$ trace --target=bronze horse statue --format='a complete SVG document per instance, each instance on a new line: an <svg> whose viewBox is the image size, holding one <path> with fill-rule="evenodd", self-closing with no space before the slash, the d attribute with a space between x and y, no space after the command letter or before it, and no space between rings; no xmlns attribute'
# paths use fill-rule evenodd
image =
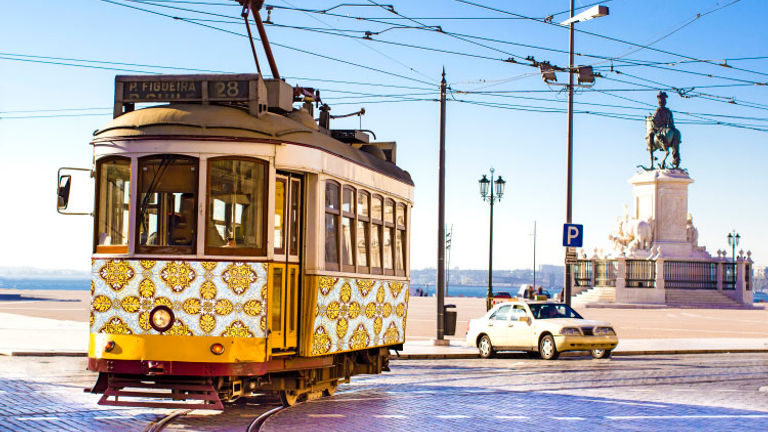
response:
<svg viewBox="0 0 768 432"><path fill-rule="evenodd" d="M666 162L671 153L672 158L670 167L674 169L679 169L680 159L679 145L681 141L680 131L673 127L668 127L664 126L656 129L653 128L653 118L648 116L646 120L647 140L647 147L650 157L650 169L654 169L654 162L658 160L654 155L654 151L661 150L665 152L664 159L658 164L658 168L667 169Z"/></svg>
<svg viewBox="0 0 768 432"><path fill-rule="evenodd" d="M678 129L675 128L672 113L666 106L666 100L667 96L665 92L661 91L657 95L659 106L652 116L646 117L646 136L647 146L650 156L650 167L639 166L647 170L654 170L654 163L657 159L653 153L657 150L662 150L666 152L665 156L658 165L658 168L667 169L666 162L671 152L672 158L670 168L679 170L680 158L679 146L681 142L681 135Z"/></svg>

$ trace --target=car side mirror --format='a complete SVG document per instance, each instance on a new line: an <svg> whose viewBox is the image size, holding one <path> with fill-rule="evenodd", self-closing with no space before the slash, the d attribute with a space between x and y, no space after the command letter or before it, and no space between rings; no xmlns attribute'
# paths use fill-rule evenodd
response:
<svg viewBox="0 0 768 432"><path fill-rule="evenodd" d="M58 193L58 201L57 206L58 210L64 210L68 207L71 183L71 175L63 175L59 177L57 195Z"/></svg>

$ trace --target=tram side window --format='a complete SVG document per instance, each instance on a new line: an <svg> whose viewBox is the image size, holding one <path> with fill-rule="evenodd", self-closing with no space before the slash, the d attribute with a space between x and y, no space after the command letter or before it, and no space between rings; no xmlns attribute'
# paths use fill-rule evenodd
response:
<svg viewBox="0 0 768 432"><path fill-rule="evenodd" d="M368 251L368 242L369 238L368 234L370 217L369 216L370 208L369 204L370 200L370 194L367 192L362 190L358 192L357 203L357 233L356 237L357 247L357 254L358 272L369 272Z"/></svg>
<svg viewBox="0 0 768 432"><path fill-rule="evenodd" d="M98 183L97 188L97 203L96 253L128 253L129 216L130 202L130 159L121 157L111 157L99 161L97 168Z"/></svg>
<svg viewBox="0 0 768 432"><path fill-rule="evenodd" d="M139 189L137 221L137 234L138 238L137 253L167 253L190 254L195 253L198 175L198 160L192 157L175 155L148 156L139 160Z"/></svg>
<svg viewBox="0 0 768 432"><path fill-rule="evenodd" d="M206 253L220 255L266 255L267 168L268 162L246 158L214 158L208 160L208 175L207 188L208 192L206 222Z"/></svg>
<svg viewBox="0 0 768 432"><path fill-rule="evenodd" d="M405 275L405 240L407 239L406 232L406 206L402 203L398 203L397 207L396 222L396 241L395 264L395 273L398 275Z"/></svg>
<svg viewBox="0 0 768 432"><path fill-rule="evenodd" d="M384 213L384 217L383 236L382 240L383 246L383 266L386 274L393 274L393 243L395 227L394 226L394 201L390 199L385 200Z"/></svg>
<svg viewBox="0 0 768 432"><path fill-rule="evenodd" d="M344 186L342 196L342 268L346 271L354 271L354 235L353 230L355 214L355 189L349 186Z"/></svg>
<svg viewBox="0 0 768 432"><path fill-rule="evenodd" d="M381 196L375 195L372 197L371 216L372 223L371 228L371 269L372 273L382 274L382 248L381 237L383 218L382 214L383 206L383 200Z"/></svg>
<svg viewBox="0 0 768 432"><path fill-rule="evenodd" d="M340 185L336 182L328 180L325 184L325 269L339 271L338 235L339 231L338 227L339 223L340 207L339 203L340 193Z"/></svg>

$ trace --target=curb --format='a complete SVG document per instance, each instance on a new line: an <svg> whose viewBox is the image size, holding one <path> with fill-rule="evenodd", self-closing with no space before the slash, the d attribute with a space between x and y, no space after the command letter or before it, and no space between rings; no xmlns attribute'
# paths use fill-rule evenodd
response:
<svg viewBox="0 0 768 432"><path fill-rule="evenodd" d="M27 357L87 357L89 353L85 352L75 352L65 351L59 352L47 351L43 352L25 351L0 351L0 356Z"/></svg>
<svg viewBox="0 0 768 432"><path fill-rule="evenodd" d="M611 356L623 356L658 355L684 355L707 354L730 354L753 353L768 353L768 349L704 349L700 350L654 350L632 351L623 351L613 352ZM473 353L451 353L439 354L403 354L390 356L390 360L437 360L460 359L469 359L480 358L479 354ZM561 353L561 357L582 357L587 355L585 351L573 351ZM515 352L509 352L510 359L518 356L528 358L523 354L519 354ZM502 358L508 357L504 354Z"/></svg>

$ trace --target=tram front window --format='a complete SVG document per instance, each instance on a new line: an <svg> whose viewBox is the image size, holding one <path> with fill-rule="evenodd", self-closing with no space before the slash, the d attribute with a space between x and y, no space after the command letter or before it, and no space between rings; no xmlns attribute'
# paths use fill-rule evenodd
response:
<svg viewBox="0 0 768 432"><path fill-rule="evenodd" d="M196 240L196 218L198 175L198 162L196 158L173 155L143 157L139 163L139 206L137 215L138 253L176 253L189 254L194 253Z"/></svg>
<svg viewBox="0 0 768 432"><path fill-rule="evenodd" d="M98 168L98 198L96 252L128 253L128 238L130 198L130 159L114 157L99 161Z"/></svg>
<svg viewBox="0 0 768 432"><path fill-rule="evenodd" d="M228 255L266 255L266 232L267 162L249 159L217 159L209 159L207 225L206 238L207 242L206 253Z"/></svg>

